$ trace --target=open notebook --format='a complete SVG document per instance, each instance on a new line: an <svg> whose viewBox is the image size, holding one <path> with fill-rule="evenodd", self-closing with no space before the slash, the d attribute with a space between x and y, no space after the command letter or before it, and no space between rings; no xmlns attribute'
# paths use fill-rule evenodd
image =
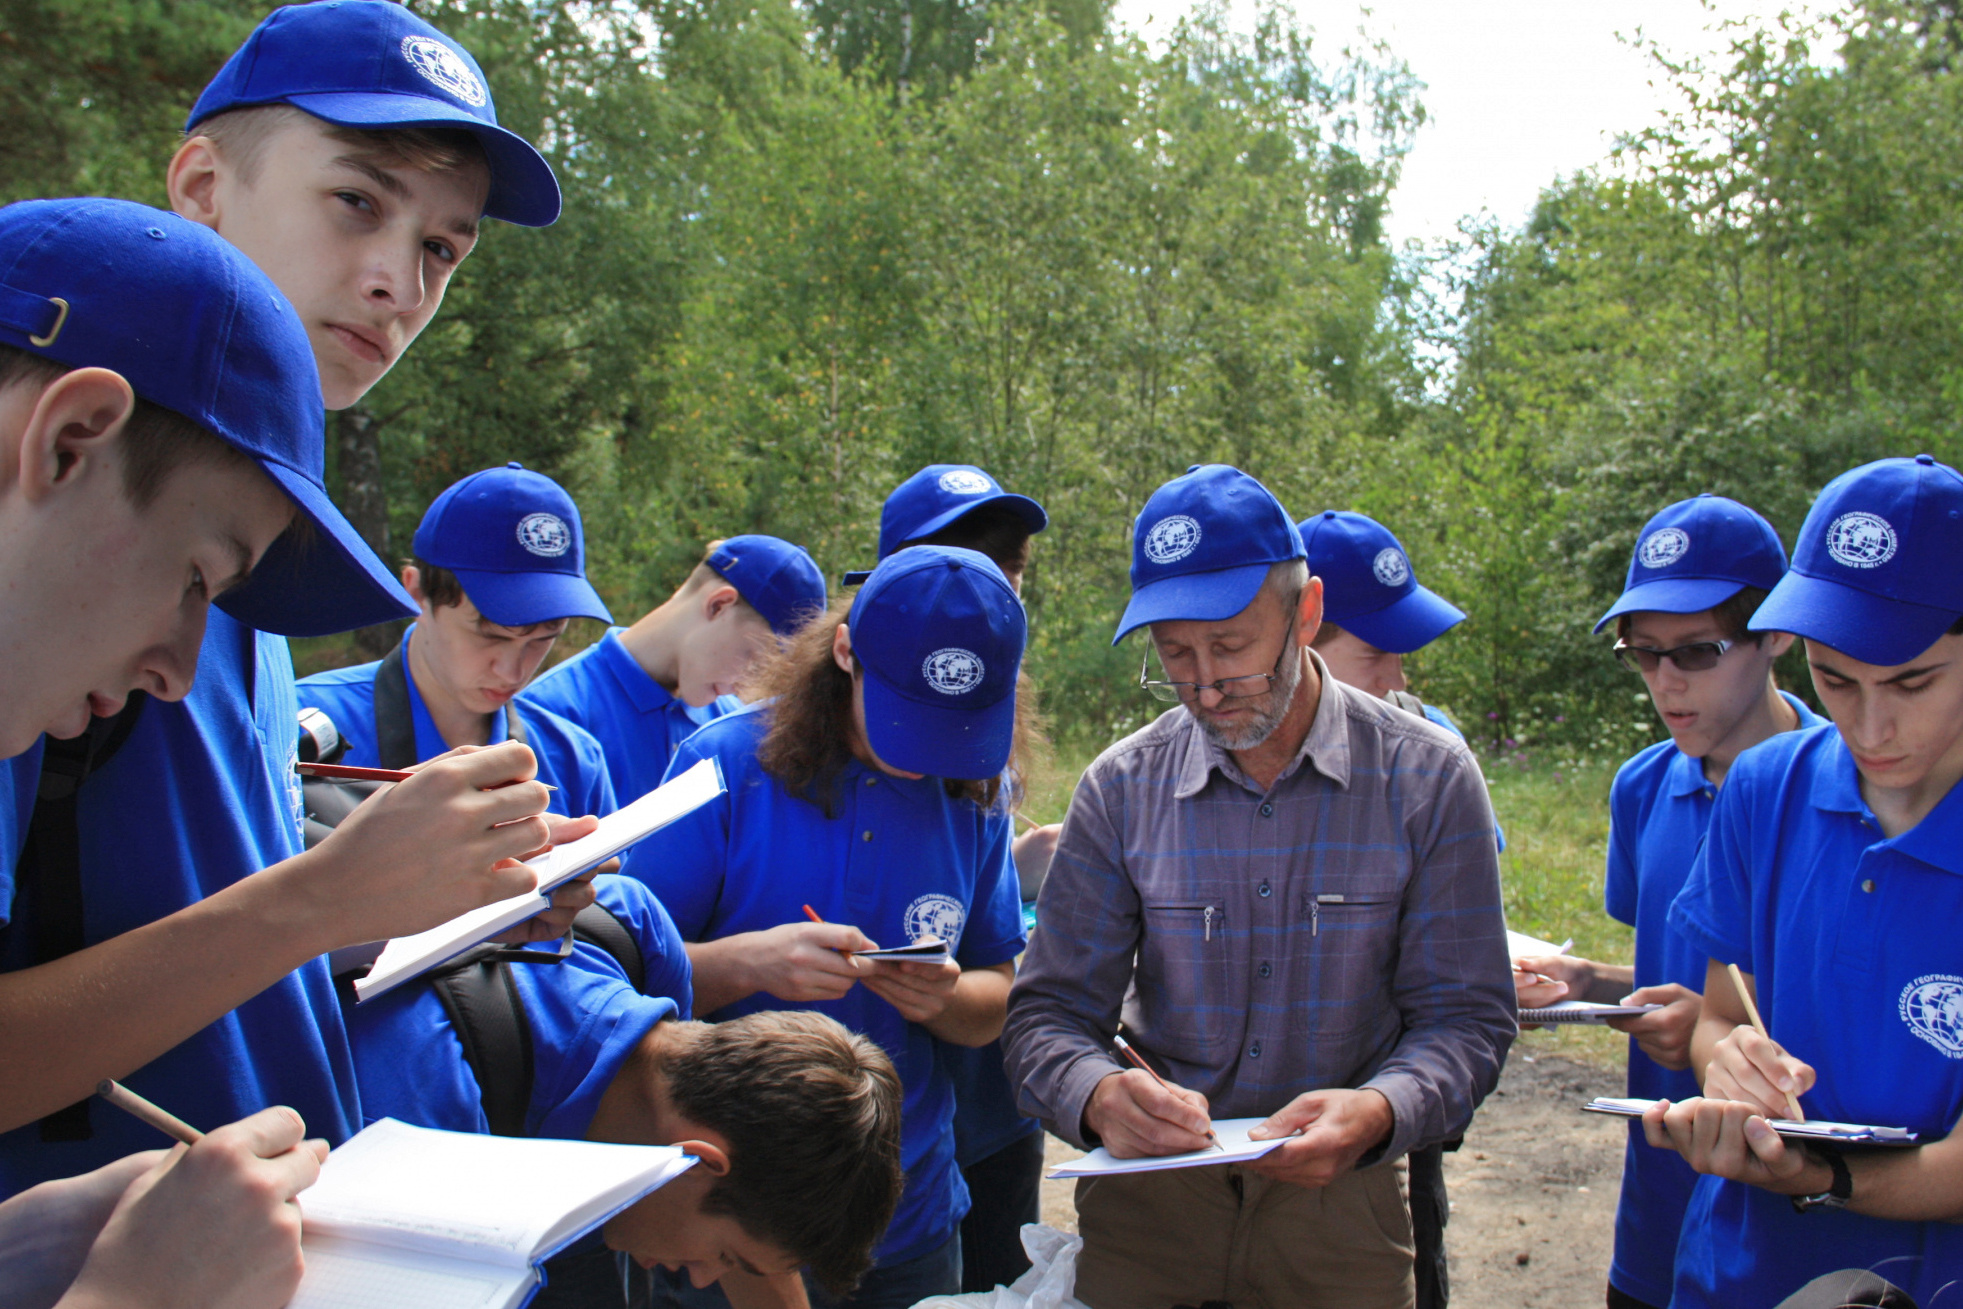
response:
<svg viewBox="0 0 1963 1309"><path fill-rule="evenodd" d="M306 1272L289 1309L520 1309L543 1283L536 1265L694 1165L695 1159L674 1147L623 1145L443 1132L383 1118L331 1153L315 1186L300 1195Z"/></svg>
<svg viewBox="0 0 1963 1309"><path fill-rule="evenodd" d="M1249 1140L1248 1132L1266 1120L1262 1118L1213 1120L1212 1126L1219 1143L1218 1147L1178 1155L1137 1158L1116 1158L1101 1146L1082 1158L1058 1166L1046 1175L1052 1179L1102 1176L1209 1166L1217 1164L1244 1163L1257 1159L1281 1145L1290 1138L1282 1137L1266 1140Z"/></svg>
<svg viewBox="0 0 1963 1309"><path fill-rule="evenodd" d="M1802 1141L1813 1140L1845 1145L1904 1147L1916 1145L1920 1140L1919 1134L1906 1128L1856 1124L1819 1120L1803 1122L1781 1119L1767 1119L1768 1123L1780 1137ZM1600 1097L1581 1107L1584 1111L1631 1118L1638 1118L1658 1101L1648 1099Z"/></svg>
<svg viewBox="0 0 1963 1309"><path fill-rule="evenodd" d="M682 817L723 792L726 787L715 760L705 759L646 795L600 820L598 828L588 836L552 849L526 862L538 875L538 890L473 910L426 932L388 941L366 976L354 981L357 1001L367 1001L444 963L547 908L553 889L608 861L657 830Z"/></svg>

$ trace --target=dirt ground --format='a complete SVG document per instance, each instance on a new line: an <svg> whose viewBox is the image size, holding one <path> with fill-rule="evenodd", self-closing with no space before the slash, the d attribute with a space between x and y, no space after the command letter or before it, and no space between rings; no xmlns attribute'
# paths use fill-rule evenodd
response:
<svg viewBox="0 0 1963 1309"><path fill-rule="evenodd" d="M1459 1152L1446 1155L1446 1172L1453 1209L1447 1232L1453 1309L1573 1309L1602 1304L1626 1131L1620 1121L1578 1112L1578 1106L1595 1096L1622 1094L1622 1071L1536 1051L1534 1041L1524 1040L1514 1050L1497 1089L1481 1107ZM1043 1221L1062 1230L1075 1231L1070 1181L1044 1182ZM1080 1156L1080 1152L1056 1138L1048 1139L1051 1164Z"/></svg>

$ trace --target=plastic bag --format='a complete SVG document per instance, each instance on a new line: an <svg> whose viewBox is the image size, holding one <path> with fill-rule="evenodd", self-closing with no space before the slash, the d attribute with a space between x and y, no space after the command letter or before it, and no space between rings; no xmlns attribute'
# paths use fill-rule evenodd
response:
<svg viewBox="0 0 1963 1309"><path fill-rule="evenodd" d="M1082 1247L1082 1238L1039 1224L1027 1224L1020 1230L1023 1245L1034 1266L1009 1287L999 1286L989 1292L951 1296L938 1296L919 1302L913 1309L1088 1309L1073 1296L1076 1259Z"/></svg>

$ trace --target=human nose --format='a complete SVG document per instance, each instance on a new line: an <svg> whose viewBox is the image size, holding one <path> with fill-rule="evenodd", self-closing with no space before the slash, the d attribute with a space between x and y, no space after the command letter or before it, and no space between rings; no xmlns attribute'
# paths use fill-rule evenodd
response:
<svg viewBox="0 0 1963 1309"><path fill-rule="evenodd" d="M143 689L159 700L170 702L182 700L192 687L209 608L201 603L194 612L184 616L167 639L147 649L139 659L136 689Z"/></svg>
<svg viewBox="0 0 1963 1309"><path fill-rule="evenodd" d="M392 239L377 255L369 270L367 292L371 299L388 305L397 313L408 313L420 308L427 293L421 240L407 241Z"/></svg>

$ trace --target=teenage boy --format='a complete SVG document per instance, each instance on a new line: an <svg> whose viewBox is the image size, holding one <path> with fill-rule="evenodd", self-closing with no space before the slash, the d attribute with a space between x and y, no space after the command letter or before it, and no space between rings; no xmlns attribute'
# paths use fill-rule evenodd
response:
<svg viewBox="0 0 1963 1309"><path fill-rule="evenodd" d="M1312 644L1333 679L1423 717L1463 739L1464 734L1446 713L1409 692L1401 660L1465 621L1465 613L1419 583L1403 545L1388 529L1362 513L1329 510L1297 524L1310 574L1323 582L1323 619ZM1416 1309L1442 1309L1449 1301L1448 1263L1444 1235L1450 1212L1442 1164L1444 1143L1416 1148L1408 1157L1408 1186L1417 1255ZM1496 829L1497 847L1504 852L1504 835Z"/></svg>
<svg viewBox="0 0 1963 1309"><path fill-rule="evenodd" d="M600 642L545 673L522 697L583 727L601 742L616 797L624 804L659 786L675 748L701 725L742 706L733 693L760 657L826 607L825 585L819 568L803 548L770 536L745 535L711 543L704 557L669 599L628 628L611 628Z"/></svg>
<svg viewBox="0 0 1963 1309"><path fill-rule="evenodd" d="M507 995L528 1032L530 1096L524 1107L523 1135L665 1144L690 1142L701 1135L679 1119L703 1124L712 1134L694 1182L609 1226L609 1240L647 1266L664 1265L706 1287L720 1282L736 1304L803 1304L797 1268L809 1264L820 1283L847 1290L865 1270L899 1193L899 1084L879 1047L818 1015L764 1013L716 1026L692 1022L689 958L670 918L649 889L633 878L602 876L596 900L631 936L641 977L631 981L615 953L580 938L562 964L509 963ZM350 1011L349 1028L367 1114L457 1131L491 1131L481 1054L457 1027L453 1010L431 983L422 982ZM574 1256L555 1261L543 1303L621 1303L623 1293L613 1264ZM703 1201L720 1178L731 1187L721 1204Z"/></svg>
<svg viewBox="0 0 1963 1309"><path fill-rule="evenodd" d="M521 740L537 755L539 780L558 789L552 808L562 813L606 815L616 806L600 744L582 728L535 704L519 708L516 698L574 616L611 621L605 605L584 574L583 525L574 500L552 479L514 463L469 475L442 492L427 511L413 540L414 561L402 570L402 585L422 611L394 651L380 661L313 675L298 682L300 704L326 712L349 747L341 762L358 766L403 768L462 745Z"/></svg>
<svg viewBox="0 0 1963 1309"><path fill-rule="evenodd" d="M1781 732L1823 724L1801 701L1777 689L1772 666L1793 642L1788 634L1749 630L1753 613L1786 571L1786 555L1774 529L1761 515L1734 500L1706 494L1665 507L1644 526L1631 555L1625 589L1593 629L1616 625L1615 657L1641 676L1670 739L1647 748L1622 765L1613 783L1606 883L1606 912L1635 929L1635 965L1612 965L1569 956L1521 959L1515 979L1523 1007L1570 1000L1661 1004L1661 1011L1612 1024L1629 1035L1628 1094L1633 1097L1679 1100L1699 1094L1690 1066L1690 1040L1700 1012L1707 954L1669 926L1668 913L1703 845L1717 795L1739 754ZM1676 1244L1696 1176L1675 1154L1650 1149L1633 1123L1625 1159L1606 1302L1614 1309L1668 1305Z"/></svg>
<svg viewBox="0 0 1963 1309"><path fill-rule="evenodd" d="M1076 1192L1082 1250L1074 1293L1094 1309L1216 1302L1382 1308L1414 1304L1413 1238L1396 1162L1411 1149L1458 1136L1496 1080L1516 1029L1489 799L1464 741L1332 679L1312 647L1322 603L1294 524L1266 487L1236 468L1210 464L1170 481L1147 500L1133 532L1132 595L1113 642L1145 626L1167 679L1139 683L1173 708L1096 759L1076 789L1011 1002L1005 1045L1022 1104L1059 1135L1130 1157L1205 1150L1210 1117L1266 1116L1254 1134L1289 1139L1247 1168L1205 1167L1102 1178ZM1167 1079L1121 1064L1111 1043L1118 1024Z"/></svg>
<svg viewBox="0 0 1963 1309"><path fill-rule="evenodd" d="M545 223L558 207L549 167L519 139L497 127L490 99L468 54L399 5L349 0L279 9L261 24L201 97L167 177L173 209L236 245L291 300L311 344L328 405L345 407L378 378L433 314L446 281L484 215ZM300 793L293 770L298 716L290 656L280 635L321 634L416 612L384 569L388 605L356 602L306 583L299 567L319 552L354 558L354 534L273 553L244 590L257 604L212 616L198 655L196 683L183 702L145 704L122 746L79 787L54 863L79 865L83 910L62 935L82 945L144 930L164 938L171 916L189 907L196 918L222 889L267 895L255 873L301 854ZM341 1014L317 944L246 987L243 974L212 965L225 951L178 949L168 970L146 975L145 1002L224 990L231 998L186 1027L146 1022L144 1005L119 1005L113 1015L158 1044L133 1086L199 1126L226 1121L273 1101L293 1105L317 1134L338 1143L360 1122ZM89 1168L155 1142L154 1132L98 1108L0 1136L0 1191ZM472 793L457 771L530 777L531 752L507 743L400 785L400 831L361 822L376 842L367 875L408 879L410 869L442 868L437 887L458 874L435 827L412 817L412 798L444 787ZM399 933L406 926L374 911L388 901L362 893L336 897L327 908L364 929L343 945ZM11 1119L16 1124L80 1099L102 1071L81 1079L36 1079L63 1097ZM112 1054L89 1027L69 1022L36 1055L75 1042ZM286 937L262 929L249 945L269 966ZM543 803L541 787L500 792L499 806ZM523 853L528 825L501 830L497 848ZM559 935L565 923L534 920L519 935ZM591 892L582 884L554 913L568 918ZM299 879L301 905L331 879Z"/></svg>
<svg viewBox="0 0 1963 1309"><path fill-rule="evenodd" d="M1926 456L1880 460L1837 477L1817 497L1797 539L1792 566L1748 622L1754 632L1791 632L1803 638L1816 691L1833 724L1780 734L1736 758L1715 803L1703 852L1670 911L1669 924L1708 957L1702 1008L1690 1049L1705 1097L1658 1104L1643 1120L1650 1144L1675 1148L1700 1174L1678 1243L1672 1306L1762 1309L1814 1278L1845 1267L1878 1271L1921 1304L1938 1303L1963 1264L1963 1021L1955 925L1963 919L1963 579L1963 476ZM1789 1093L1807 1118L1906 1127L1930 1144L1862 1154L1782 1142L1764 1120L1786 1117ZM1773 1040L1759 1037L1724 968L1740 968Z"/></svg>
<svg viewBox="0 0 1963 1309"><path fill-rule="evenodd" d="M901 551L880 564L850 604L805 627L756 678L763 702L704 727L677 751L671 774L707 757L718 761L729 792L637 846L624 870L655 889L690 945L698 1010L720 1019L787 1005L818 1008L878 1042L892 1056L906 1090L903 1150L907 1191L878 1251L879 1265L847 1303L858 1309L906 1309L928 1296L957 1293L961 1282L958 1231L970 1200L953 1156L953 1089L937 1043L982 1046L996 1040L1023 932L1003 779L1020 761L1017 682L1027 626L1020 603L999 568L978 552L930 545ZM930 940L945 942L950 959L939 964L865 963L846 952Z"/></svg>
<svg viewBox="0 0 1963 1309"><path fill-rule="evenodd" d="M530 771L515 753L488 751L434 768L365 809L333 843L127 931L100 926L116 891L46 876L16 884L16 867L40 775L41 731L75 734L137 692L176 701L190 688L208 605L215 599L249 621L285 626L295 607L257 584L260 567L281 567L325 610L382 618L400 612L400 592L324 493L319 391L301 324L273 285L230 245L172 215L118 200L24 202L0 210L0 576L6 697L0 697L0 906L5 908L0 1001L0 1114L17 1125L82 1099L104 1075L142 1083L173 1046L263 991L276 1006L306 999L292 972L328 948L424 927L522 888L530 874L500 864L545 837L538 786L482 790ZM75 1293L85 1302L282 1303L298 1274L297 1218L287 1201L312 1181L321 1147L299 1142L306 1126L332 1130L340 1104L331 1085L309 1084L303 1039L297 1075L248 1084L222 1069L151 1092L211 1128L282 1099L320 1117L269 1109L153 1166L131 1159L8 1207L13 1220L51 1200L76 1200L80 1229L108 1223ZM156 1144L154 1132L122 1132L106 1119L92 1159L66 1169L6 1151L0 1188L8 1192ZM48 930L75 895L97 944L65 941ZM26 1301L11 1260L3 1278L10 1304ZM204 1224L197 1243L183 1243L184 1217Z"/></svg>
<svg viewBox="0 0 1963 1309"><path fill-rule="evenodd" d="M1045 1150L1039 1122L1018 1112L998 1040L977 1048L941 1043L940 1055L955 1088L955 1154L972 1199L961 1225L962 1291L976 1293L1013 1283L1030 1265L1021 1241L1021 1226L1040 1221L1040 1189ZM1047 513L1035 500L1007 492L990 474L973 465L929 464L903 482L887 497L882 510L878 557L882 561L903 548L925 544L971 549L990 557L1019 595L1030 558L1032 536L1048 527ZM1033 899L1053 853L1061 825L1035 827L1016 836L1011 845L1025 899ZM850 573L844 579L848 585L860 584L869 573Z"/></svg>

